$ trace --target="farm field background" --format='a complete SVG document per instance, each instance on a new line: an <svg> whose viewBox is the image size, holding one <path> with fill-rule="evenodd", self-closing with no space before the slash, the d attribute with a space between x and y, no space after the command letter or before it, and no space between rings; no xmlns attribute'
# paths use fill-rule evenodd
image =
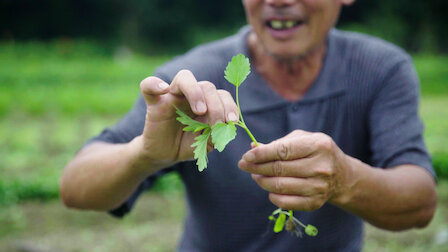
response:
<svg viewBox="0 0 448 252"><path fill-rule="evenodd" d="M139 82L154 71L157 66L170 59L173 55L146 56L134 54L125 48L106 49L98 44L86 41L69 41L62 40L49 43L0 43L0 164L0 251L22 251L27 247L59 251L123 251L124 247L138 251L171 251L175 247L182 224L182 217L184 213L183 192L182 186L175 174L167 176L159 182L151 193L145 194L133 213L122 221L113 219L102 213L72 211L64 209L58 201L58 181L62 168L88 138L100 132L105 126L112 125L131 107L139 92ZM439 203L436 217L428 229L401 233L384 232L371 227L367 228L366 251L421 251L425 250L440 251L448 245L448 182L444 179L448 177L448 56L426 54L413 56L422 84L421 114L426 126L425 137L439 175Z"/></svg>

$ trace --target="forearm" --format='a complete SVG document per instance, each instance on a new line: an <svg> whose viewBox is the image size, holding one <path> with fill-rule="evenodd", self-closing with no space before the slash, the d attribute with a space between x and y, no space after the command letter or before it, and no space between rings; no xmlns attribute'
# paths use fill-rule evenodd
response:
<svg viewBox="0 0 448 252"><path fill-rule="evenodd" d="M421 168L413 165L403 165L389 169L381 169L373 168L356 159L347 156L348 164L350 166L351 178L347 181L352 181L347 190L331 202L347 211L351 212L361 217L371 224L381 228L392 230L402 230L415 227L425 227L430 221L434 213L437 199L434 181L432 177L425 171Z"/></svg>
<svg viewBox="0 0 448 252"><path fill-rule="evenodd" d="M94 143L81 150L78 154L65 168L62 175L60 183L60 190L61 198L66 206L83 209L108 210L115 208L125 201L145 178L159 169L160 167L153 166L141 158L138 151L139 137L129 143L123 144Z"/></svg>

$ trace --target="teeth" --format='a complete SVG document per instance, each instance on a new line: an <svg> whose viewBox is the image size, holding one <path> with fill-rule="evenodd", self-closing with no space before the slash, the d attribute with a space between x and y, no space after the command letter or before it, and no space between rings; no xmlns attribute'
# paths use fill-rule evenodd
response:
<svg viewBox="0 0 448 252"><path fill-rule="evenodd" d="M289 29L290 28L292 28L294 26L295 22L291 20L284 22L284 26Z"/></svg>
<svg viewBox="0 0 448 252"><path fill-rule="evenodd" d="M280 30L281 29L289 29L296 25L296 21L290 20L285 21L277 20L272 20L271 22L270 20L270 25L272 28Z"/></svg>
<svg viewBox="0 0 448 252"><path fill-rule="evenodd" d="M270 22L270 23L272 27L272 28L277 29L282 29L283 26L283 22L278 20L274 20Z"/></svg>

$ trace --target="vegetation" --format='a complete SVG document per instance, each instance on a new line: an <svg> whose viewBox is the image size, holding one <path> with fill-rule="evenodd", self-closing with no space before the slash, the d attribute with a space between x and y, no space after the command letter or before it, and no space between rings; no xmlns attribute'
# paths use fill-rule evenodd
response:
<svg viewBox="0 0 448 252"><path fill-rule="evenodd" d="M87 211L66 210L59 201L42 202L31 202L0 208L0 247L5 251L17 252L22 251L82 251L105 252L139 251L158 252L175 250L182 230L182 221L186 207L183 194L178 192L169 193L150 193L142 195L131 214L122 220L118 220L103 213ZM364 251L369 252L389 251L394 252L406 251L413 252L429 251L434 252L445 252L448 245L448 181L441 181L438 186L439 204L435 218L429 226L422 230L415 230L404 232L386 232L367 225Z"/></svg>
<svg viewBox="0 0 448 252"><path fill-rule="evenodd" d="M200 122L193 119L177 108L175 109L178 116L177 120L185 125L183 131L196 132L202 132L195 138L195 142L190 146L194 148L194 157L197 161L198 170L201 172L207 167L207 144L210 136L215 149L222 152L227 144L236 137L236 124L245 130L255 146L259 146L259 144L245 123L239 101L239 87L245 80L250 73L250 64L249 59L242 54L238 54L231 59L224 72L225 78L228 82L236 87L236 101L239 113L239 121L236 123L232 121L226 123L220 122L212 126L205 123ZM293 210L285 211L280 208L278 208L268 217L270 221L275 221L274 232L278 233L282 231L285 225L287 231L301 235L300 227L304 228L306 234L312 236L316 236L318 232L317 228L311 225L305 225L293 216ZM290 216L286 222L286 215Z"/></svg>
<svg viewBox="0 0 448 252"><path fill-rule="evenodd" d="M108 50L94 44L83 41L68 44L63 41L57 41L50 44L39 43L9 44L0 44L0 54L3 59L0 63L0 151L0 204L27 199L46 199L58 197L57 182L62 168L88 138L100 132L105 126L114 124L132 105L139 93L138 85L141 80L152 73L157 66L170 59L170 56L146 57L129 53L122 53L124 49ZM447 177L448 171L448 109L448 69L444 66L448 65L448 56L416 55L414 59L422 84L422 101L421 114L426 126L425 137L430 151L433 155L434 165L440 178ZM175 175L171 175L170 181L175 180ZM160 185L160 188L170 187Z"/></svg>
<svg viewBox="0 0 448 252"><path fill-rule="evenodd" d="M157 51L169 44L171 52L173 46L181 50L188 48L195 44L195 37L197 33L208 34L213 30L224 30L230 33L246 22L241 1L176 0L154 0L140 1L136 0L120 1L116 0L108 1L101 0L79 1L68 0L60 1L42 0L38 1L22 0L2 0L0 4L0 39L43 39L47 40L61 37L78 39L82 38L99 39L115 45L124 45L150 52L154 52L152 45L157 44ZM344 8L339 24L343 27L365 31L378 35L413 51L431 51L436 52L447 51L448 37L446 26L448 22L448 2L444 0L410 1L400 0L391 1L386 0L364 0Z"/></svg>
<svg viewBox="0 0 448 252"><path fill-rule="evenodd" d="M57 202L47 201L58 197L58 180L63 167L89 137L99 133L105 126L114 124L133 104L139 93L139 82L152 73L157 66L168 60L171 56L150 56L135 55L125 48L112 49L87 41L70 41L61 40L48 43L33 42L0 44L0 140L0 227L0 247L4 247L10 237L20 238L29 235L40 237L46 232L54 242L66 234L65 241L74 235L80 239L73 247L83 251L83 244L98 244L97 239L105 242L103 247L94 251L106 251L114 246L113 240L104 237L118 235L122 232L104 234L101 238L94 235L94 230L118 225L132 243L133 239L143 245L148 243L137 233L143 230L142 235L153 235L155 231L147 226L167 227L168 233L179 231L183 206L181 202L182 186L176 174L165 176L156 186L155 191L164 193L145 197L155 197L165 204L180 210L167 220L161 221L151 217L143 224L139 218L143 218L150 207L146 208L122 224L93 213L64 212ZM448 201L444 179L448 177L448 86L448 56L422 54L413 56L422 84L421 114L426 126L425 136L440 182L439 194L440 198L436 221L429 230L398 235L371 230L368 234L367 251L375 251L387 245L394 250L416 248L415 252L438 247L436 240L443 243L444 232L448 237L447 217ZM160 239L160 250L171 250L177 242L170 238L170 244L161 236L153 236ZM59 218L67 218L69 222L54 223L48 218L41 217L45 214L54 214ZM77 222L71 229L61 233L62 228ZM151 216L163 216L169 213L160 213ZM43 204L29 200L47 202ZM171 195L166 200L163 195ZM48 221L52 226L45 226Z"/></svg>

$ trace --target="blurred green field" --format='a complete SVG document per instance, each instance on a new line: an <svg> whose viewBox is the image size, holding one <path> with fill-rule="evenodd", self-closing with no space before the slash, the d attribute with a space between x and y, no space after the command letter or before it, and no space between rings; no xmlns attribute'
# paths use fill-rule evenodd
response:
<svg viewBox="0 0 448 252"><path fill-rule="evenodd" d="M39 200L55 205L53 201L46 200L58 198L58 180L62 169L86 139L100 132L105 126L112 125L131 107L139 92L138 84L145 77L151 75L155 68L173 56L145 56L134 54L125 48L104 48L100 45L85 41L56 41L52 43L41 43L35 42L16 44L0 44L0 161L0 209L0 224L7 227L9 222L17 219L18 223L0 230L0 240L15 230L21 230L20 214L13 209L21 209L28 204L41 204L28 202ZM422 99L421 114L426 126L425 135L430 152L434 155L434 164L440 177L448 177L448 56L428 55L414 55L414 61L422 83ZM176 175L172 174L162 179L154 189L165 194L172 192L181 193L182 187ZM440 218L446 222L448 215L444 209ZM380 241L385 238L379 234L377 245L381 247ZM445 209L448 205L448 201L444 200L442 204Z"/></svg>
<svg viewBox="0 0 448 252"><path fill-rule="evenodd" d="M58 197L57 183L61 170L86 139L100 132L105 126L114 124L131 107L139 92L138 84L145 77L151 75L156 67L171 58L171 56L144 56L134 54L125 48L112 49L86 41L61 41L42 43L0 44L0 140L0 160L0 204L7 204L26 199L45 199ZM421 113L426 125L425 136L439 174L448 177L448 89L448 56L415 55L415 64L421 78L423 95Z"/></svg>

